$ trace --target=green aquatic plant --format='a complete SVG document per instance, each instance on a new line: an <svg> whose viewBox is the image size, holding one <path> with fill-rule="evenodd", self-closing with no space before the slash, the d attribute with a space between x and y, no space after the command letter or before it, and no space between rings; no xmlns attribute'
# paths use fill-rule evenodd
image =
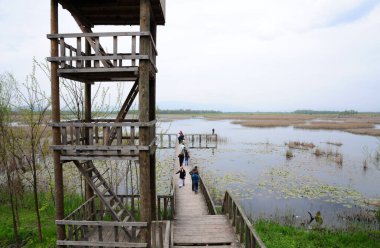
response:
<svg viewBox="0 0 380 248"><path fill-rule="evenodd" d="M350 188L339 186L331 185L321 182L316 177L301 175L286 168L271 168L262 174L257 184L258 188L271 192L275 192L285 199L290 198L296 198L319 199L328 202L341 204L347 208L351 208L352 204L360 206L365 206L366 199L361 193Z"/></svg>
<svg viewBox="0 0 380 248"><path fill-rule="evenodd" d="M380 222L380 207L378 207L376 213L376 218L379 224Z"/></svg>
<svg viewBox="0 0 380 248"><path fill-rule="evenodd" d="M286 158L289 159L293 157L294 157L294 156L291 150L287 150L285 156L286 154Z"/></svg>

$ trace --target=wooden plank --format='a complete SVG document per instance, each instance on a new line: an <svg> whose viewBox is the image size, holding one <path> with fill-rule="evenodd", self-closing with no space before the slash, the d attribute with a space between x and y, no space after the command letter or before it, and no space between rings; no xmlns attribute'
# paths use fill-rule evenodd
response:
<svg viewBox="0 0 380 248"><path fill-rule="evenodd" d="M99 160L104 161L109 160L126 161L130 160L133 161L137 161L140 159L137 157L133 157L129 155L125 156L119 156L121 155L113 156L68 156L62 155L60 158L61 161L65 161L82 160Z"/></svg>
<svg viewBox="0 0 380 248"><path fill-rule="evenodd" d="M77 54L81 55L82 54L81 43L81 38L79 37L77 37L77 46L76 51L77 49ZM77 60L76 63L76 67L79 68L83 67L84 65L82 64L82 60L80 59L75 59ZM79 55L75 56L78 57L78 56ZM71 55L70 57L72 57Z"/></svg>
<svg viewBox="0 0 380 248"><path fill-rule="evenodd" d="M138 72L138 68L140 67L134 66L136 67L130 66L128 67L116 67L108 68L104 67L94 68L77 68L63 69L59 68L58 71L59 74L74 73L101 73L110 72L108 73L115 72Z"/></svg>
<svg viewBox="0 0 380 248"><path fill-rule="evenodd" d="M118 54L110 55L101 55L97 54L94 56L86 56L88 55L80 56L69 56L49 57L46 59L50 62L52 62L71 61L76 60L80 62L80 60L87 60L85 61L91 60L95 60L98 62L97 60L115 60L119 59L126 60L136 60L149 59L149 55L135 55L137 54L129 55L122 55ZM78 66L76 67L80 68L83 66ZM96 66L94 67L100 67L98 66L100 65ZM136 65L131 65L134 66Z"/></svg>
<svg viewBox="0 0 380 248"><path fill-rule="evenodd" d="M60 41L60 56L65 57L66 55L65 51L66 51L64 38L61 38ZM63 60L60 65L62 67L60 68L65 68L66 66L65 62Z"/></svg>
<svg viewBox="0 0 380 248"><path fill-rule="evenodd" d="M74 241L58 240L57 243L57 245L73 246L84 246L91 247L95 246L112 247L135 247L133 248L142 247L148 247L147 243L135 243L115 242L105 242L85 241Z"/></svg>
<svg viewBox="0 0 380 248"><path fill-rule="evenodd" d="M49 39L66 38L88 37L103 37L122 36L151 36L150 32L148 31L143 31L141 32L108 32L88 33L71 33L51 34L47 34L47 38Z"/></svg>

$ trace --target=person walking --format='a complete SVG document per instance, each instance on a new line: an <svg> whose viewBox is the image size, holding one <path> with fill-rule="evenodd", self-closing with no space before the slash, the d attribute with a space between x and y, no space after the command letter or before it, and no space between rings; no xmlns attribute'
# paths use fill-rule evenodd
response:
<svg viewBox="0 0 380 248"><path fill-rule="evenodd" d="M214 135L215 130L216 129L212 128L212 135Z"/></svg>
<svg viewBox="0 0 380 248"><path fill-rule="evenodd" d="M188 166L189 164L189 159L190 157L189 152L185 147L184 150L184 162L185 166Z"/></svg>
<svg viewBox="0 0 380 248"><path fill-rule="evenodd" d="M180 188L185 186L185 182L186 172L182 166L181 166L179 170L175 173L178 174L179 172L179 178L178 182L179 188Z"/></svg>
<svg viewBox="0 0 380 248"><path fill-rule="evenodd" d="M184 166L183 165L184 159L184 154L183 149L179 154L178 156L179 160L180 167Z"/></svg>
<svg viewBox="0 0 380 248"><path fill-rule="evenodd" d="M191 175L192 183L192 191L195 191L193 192L198 193L199 176L199 173L196 165L189 173Z"/></svg>
<svg viewBox="0 0 380 248"><path fill-rule="evenodd" d="M180 145L182 143L184 139L184 135L181 130L178 135L178 140Z"/></svg>

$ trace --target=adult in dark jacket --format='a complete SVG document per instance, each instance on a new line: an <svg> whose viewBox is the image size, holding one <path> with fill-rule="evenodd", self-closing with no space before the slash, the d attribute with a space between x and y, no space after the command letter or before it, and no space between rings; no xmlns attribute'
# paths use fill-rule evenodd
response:
<svg viewBox="0 0 380 248"><path fill-rule="evenodd" d="M183 164L185 156L183 151L181 151L179 155L178 155L180 167L184 165Z"/></svg>
<svg viewBox="0 0 380 248"><path fill-rule="evenodd" d="M191 175L192 183L192 189L196 194L198 191L199 177L199 173L196 165L189 173Z"/></svg>

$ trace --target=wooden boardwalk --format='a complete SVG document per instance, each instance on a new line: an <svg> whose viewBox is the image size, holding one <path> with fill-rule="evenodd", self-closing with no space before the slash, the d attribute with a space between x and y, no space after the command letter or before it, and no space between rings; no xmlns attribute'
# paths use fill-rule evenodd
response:
<svg viewBox="0 0 380 248"><path fill-rule="evenodd" d="M196 194L192 191L191 184L191 179L189 172L192 167L190 166L184 166L186 172L185 187L179 188L178 183L179 174L174 174L175 190L175 210L173 235L174 239L174 248L199 247L211 246L216 248L241 247L239 243L232 227L226 215L210 215L207 206L205 199L201 190Z"/></svg>

